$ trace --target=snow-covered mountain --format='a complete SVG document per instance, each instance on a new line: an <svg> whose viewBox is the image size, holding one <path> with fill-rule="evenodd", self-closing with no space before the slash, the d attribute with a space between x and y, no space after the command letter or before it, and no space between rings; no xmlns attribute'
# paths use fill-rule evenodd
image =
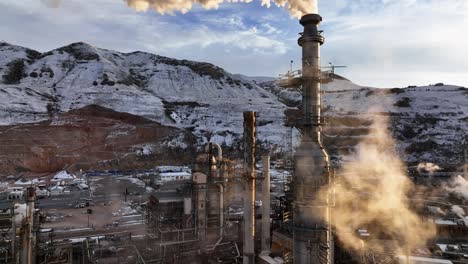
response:
<svg viewBox="0 0 468 264"><path fill-rule="evenodd" d="M143 52L123 53L97 48L84 43L76 43L44 53L2 42L0 46L0 107L0 125L32 123L50 119L58 113L93 105L99 105L113 110L143 117L166 126L171 126L191 131L201 145L209 138L227 146L239 145L242 128L242 111L257 111L259 115L258 138L279 147L275 150L287 150L290 139L290 130L284 126L285 110L296 108L301 97L299 91L281 89L270 78L233 75L213 64L173 59ZM344 78L337 76L332 83L324 85L324 111L330 123L325 132L330 136L324 143L337 154L348 151L366 134L371 115L385 115L391 118L393 131L399 142L398 148L408 161L431 161L443 159L445 163L460 163L461 139L468 129L468 90L462 87L443 85L421 87L382 89L359 86Z"/></svg>
<svg viewBox="0 0 468 264"><path fill-rule="evenodd" d="M0 124L26 123L48 119L54 112L64 112L93 104L119 111L141 116L162 124L191 130L202 141L206 141L206 136L211 135L216 141L230 145L233 139L232 135L242 133L242 111L257 111L264 126L259 127L259 138L280 144L287 131L278 120L283 119L286 106L280 103L276 96L260 87L250 80L233 75L212 64L173 59L142 52L122 53L96 48L84 43L76 43L42 54L29 49L4 43L0 43L0 75L6 75L16 65L25 69L11 82L0 84Z"/></svg>

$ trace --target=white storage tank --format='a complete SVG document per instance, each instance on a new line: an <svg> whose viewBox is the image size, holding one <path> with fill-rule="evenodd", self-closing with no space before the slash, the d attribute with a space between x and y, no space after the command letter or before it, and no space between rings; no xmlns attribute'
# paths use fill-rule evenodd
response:
<svg viewBox="0 0 468 264"><path fill-rule="evenodd" d="M192 199L190 198L184 198L184 214L187 215L191 215L192 213Z"/></svg>

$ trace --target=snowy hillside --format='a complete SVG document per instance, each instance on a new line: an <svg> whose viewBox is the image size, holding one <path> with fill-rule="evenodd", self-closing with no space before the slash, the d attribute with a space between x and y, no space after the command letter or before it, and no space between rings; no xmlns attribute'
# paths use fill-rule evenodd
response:
<svg viewBox="0 0 468 264"><path fill-rule="evenodd" d="M284 127L285 111L297 107L302 95L296 90L279 88L273 79L266 77L251 77L231 74L212 64L167 58L143 52L123 53L97 48L84 43L75 43L49 52L43 53L5 43L0 44L0 125L31 123L49 119L59 113L81 108L90 105L98 105L117 111L144 117L167 126L182 128L192 132L197 138L199 144L206 142L209 137L221 144L239 145L242 131L242 112L247 110L259 112L258 135L260 140L278 145L280 150L287 150L290 139L290 130ZM332 83L324 85L324 112L330 124L324 130L330 137L325 137L326 146L336 155L348 152L366 135L371 115L389 116L394 134L398 140L398 148L407 161L430 161L441 158L447 163L460 163L461 139L468 129L468 92L466 88L445 85L398 89L379 89L359 86L340 76L336 76Z"/></svg>
<svg viewBox="0 0 468 264"><path fill-rule="evenodd" d="M438 84L432 86L384 89L361 87L343 78L338 78L331 83L323 85L324 93L323 100L324 106L323 110L328 124L325 128L325 132L329 137L324 137L325 144L335 155L346 154L353 149L363 137L371 136L367 128L371 123L372 118L376 116L385 116L390 120L389 127L397 140L397 149L405 160L409 162L427 161L454 165L462 163L462 147L463 138L468 132L468 89L464 87ZM297 90L280 88L273 82L263 84L264 88L277 95L281 101L291 107L296 107L300 105L301 95Z"/></svg>
<svg viewBox="0 0 468 264"><path fill-rule="evenodd" d="M203 141L204 136L211 135L220 143L232 144L232 135L242 133L242 111L258 111L265 125L259 128L259 138L281 144L287 130L282 127L280 120L286 107L278 101L275 96L256 85L253 81L237 77L211 64L172 59L142 52L122 53L96 48L84 43L76 43L43 54L24 48L0 42L0 75L7 75L17 64L25 66L21 74L12 82L0 84L0 125L34 122L47 119L56 112L64 112L93 104L119 111L141 116L166 125L189 129Z"/></svg>

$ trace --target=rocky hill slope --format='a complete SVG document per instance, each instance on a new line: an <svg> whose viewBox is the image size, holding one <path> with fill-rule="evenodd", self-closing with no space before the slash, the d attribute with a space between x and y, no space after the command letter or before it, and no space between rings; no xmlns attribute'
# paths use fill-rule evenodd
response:
<svg viewBox="0 0 468 264"><path fill-rule="evenodd" d="M258 136L261 141L274 145L274 151L287 151L292 138L297 143L298 133L290 137L290 129L284 126L285 111L297 108L300 95L297 91L280 89L275 82L265 78L253 78L231 74L213 64L173 59L143 52L123 53L97 48L84 43L76 43L44 53L6 43L0 41L0 125L8 127L54 120L60 114L91 105L97 105L116 111L142 117L166 127L172 127L191 132L199 146L210 139L230 147L239 148L242 129L242 112L249 110L259 112ZM398 141L398 149L408 162L433 161L456 164L461 162L461 140L468 130L468 92L466 88L445 85L399 89L379 89L359 86L346 79L337 76L332 83L325 85L324 106L329 125L326 129L326 144L336 156L350 152L358 141L368 134L367 128L373 115L390 116L390 125ZM146 142L145 150L154 151L154 145ZM183 138L174 145L184 145Z"/></svg>
<svg viewBox="0 0 468 264"><path fill-rule="evenodd" d="M187 160L185 153L189 154L188 150L178 151L179 147L185 147L192 139L191 135L173 127L167 127L141 117L115 111L95 105L92 105L55 115L51 120L25 124L0 126L0 155L1 159L0 168L0 173L5 174L28 172L54 172L63 169L68 169L73 171L95 169L125 169L151 167L166 162L172 162L172 159Z"/></svg>
<svg viewBox="0 0 468 264"><path fill-rule="evenodd" d="M260 139L278 143L286 131L277 120L282 118L286 106L280 103L276 97L251 81L237 77L212 64L172 59L142 52L122 53L96 48L84 43L75 43L46 53L42 53L5 43L0 43L0 75L5 76L0 87L0 124L12 124L33 122L47 119L57 112L64 112L93 104L119 111L141 116L165 125L188 129L194 133L202 143L211 135L221 143L232 144L233 134L241 133L242 111L257 111L267 125L260 127Z"/></svg>

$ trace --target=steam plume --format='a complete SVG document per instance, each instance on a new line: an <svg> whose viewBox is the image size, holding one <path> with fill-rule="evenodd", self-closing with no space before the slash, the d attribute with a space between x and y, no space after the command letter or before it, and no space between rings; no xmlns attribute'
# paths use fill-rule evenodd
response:
<svg viewBox="0 0 468 264"><path fill-rule="evenodd" d="M358 152L349 159L354 160L349 164L344 166L340 180L335 187L336 199L336 205L333 210L333 218L332 223L337 231L338 239L349 249L357 251L369 248L386 251L390 248L396 252L403 254L422 245L436 233L432 223L420 219L416 213L412 211L408 202L407 195L414 187L406 175L404 165L400 160L393 148L395 144L386 127L387 120L376 119L370 129L370 136L359 144ZM380 237L389 237L393 239L383 249L381 243L372 243L366 244L361 238L358 229L367 229L370 235L370 239Z"/></svg>
<svg viewBox="0 0 468 264"><path fill-rule="evenodd" d="M465 199L468 200L468 181L462 176L460 175L452 179L452 181L445 186L445 190L452 193L456 194L456 195Z"/></svg>
<svg viewBox="0 0 468 264"><path fill-rule="evenodd" d="M447 214L439 207L428 206L428 208L431 213L440 215L444 216Z"/></svg>
<svg viewBox="0 0 468 264"><path fill-rule="evenodd" d="M419 163L417 167L417 169L419 173L423 172L427 172L431 174L437 171L441 170L441 169L438 165L431 163Z"/></svg>
<svg viewBox="0 0 468 264"><path fill-rule="evenodd" d="M198 4L207 9L217 9L222 2L241 2L248 3L254 0L125 0L128 5L138 11L146 11L151 9L161 14L172 14L175 12L185 13L192 9L193 5ZM313 13L317 13L317 0L261 0L262 6L270 7L272 3L278 6L287 8L291 15L298 18L305 14Z"/></svg>
<svg viewBox="0 0 468 264"><path fill-rule="evenodd" d="M466 214L465 213L464 209L457 205L453 205L455 206L452 206L451 211L461 218L464 218Z"/></svg>

